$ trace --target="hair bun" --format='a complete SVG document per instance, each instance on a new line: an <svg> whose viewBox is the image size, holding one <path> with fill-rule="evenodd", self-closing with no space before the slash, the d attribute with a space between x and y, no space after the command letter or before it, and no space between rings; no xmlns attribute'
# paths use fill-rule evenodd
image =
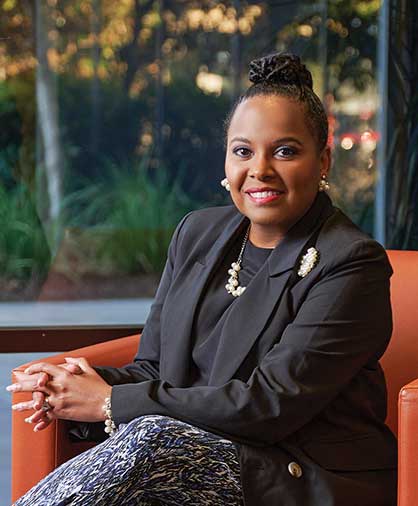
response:
<svg viewBox="0 0 418 506"><path fill-rule="evenodd" d="M286 53L277 53L250 61L249 80L255 84L261 83L291 85L306 86L312 90L313 86L312 75L306 67L301 61L299 57L295 55Z"/></svg>

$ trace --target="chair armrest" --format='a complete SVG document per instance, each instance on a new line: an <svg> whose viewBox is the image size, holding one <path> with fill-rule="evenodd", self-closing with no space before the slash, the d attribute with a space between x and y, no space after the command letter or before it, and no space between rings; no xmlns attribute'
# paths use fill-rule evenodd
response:
<svg viewBox="0 0 418 506"><path fill-rule="evenodd" d="M47 429L37 433L33 433L33 427L23 421L28 416L27 412L18 412L12 411L12 501L14 501L59 465L74 456L91 447L94 443L75 443L70 440L67 434L66 422L61 420L54 421ZM54 364L64 363L64 357L85 357L93 365L108 365L119 367L131 362L137 351L140 336L135 335L89 346L38 360ZM12 404L31 399L31 394L25 393L13 393L12 398ZM12 372L12 381L15 381L15 371L24 371L32 362L16 367Z"/></svg>
<svg viewBox="0 0 418 506"><path fill-rule="evenodd" d="M417 457L418 453L418 378L403 387L400 391L398 403L398 502L398 506L412 506L418 504L418 487L416 486L418 473L418 461Z"/></svg>

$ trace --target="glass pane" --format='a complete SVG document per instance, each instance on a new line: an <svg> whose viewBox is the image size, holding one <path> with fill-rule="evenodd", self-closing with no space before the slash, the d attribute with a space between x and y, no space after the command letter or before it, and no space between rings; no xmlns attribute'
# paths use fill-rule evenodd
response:
<svg viewBox="0 0 418 506"><path fill-rule="evenodd" d="M376 81L376 49L379 2L302 1L250 2L236 0L227 2L199 1L194 2L114 0L44 0L37 2L6 0L0 4L0 119L3 126L0 136L1 246L0 249L2 301L68 301L111 299L123 306L123 299L152 300L165 259L167 247L176 223L189 209L230 203L219 183L223 176L223 121L234 99L247 85L248 61L270 52L287 50L300 54L313 74L317 92L324 99L329 114L334 160L331 196L367 231L372 232L375 171L375 151L379 136L375 122L378 99ZM129 324L142 323L133 309ZM100 312L92 311L91 318L100 323ZM58 308L53 316L55 322L62 314ZM9 304L6 309L10 319L13 310Z"/></svg>

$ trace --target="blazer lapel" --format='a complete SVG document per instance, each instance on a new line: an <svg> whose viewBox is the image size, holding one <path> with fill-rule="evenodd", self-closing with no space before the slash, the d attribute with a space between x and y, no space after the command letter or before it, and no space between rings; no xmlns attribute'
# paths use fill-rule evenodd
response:
<svg viewBox="0 0 418 506"><path fill-rule="evenodd" d="M219 385L228 381L238 368L265 327L273 310L280 299L292 272L291 268L274 277L269 275L267 262L252 280L244 293L234 304L224 324L209 381L209 385Z"/></svg>
<svg viewBox="0 0 418 506"><path fill-rule="evenodd" d="M170 334L175 333L175 338L169 338L165 343L166 351L160 365L164 378L175 386L187 386L190 381L190 370L193 344L192 325L197 305L211 273L221 262L224 254L234 240L248 225L248 219L237 213L229 222L221 224L224 228L206 255L206 251L194 264L185 266L184 270L170 290L170 300L172 305L167 312L169 316L165 325L168 329L172 329ZM162 334L168 336L168 332Z"/></svg>
<svg viewBox="0 0 418 506"><path fill-rule="evenodd" d="M270 255L268 260L250 282L245 292L234 303L223 327L209 383L211 385L217 385L222 384L229 380L236 371L268 323L272 313L280 301L289 279L303 254L310 237L318 230L324 221L333 211L332 203L327 196L320 193L313 205L301 220L290 229L286 236Z"/></svg>

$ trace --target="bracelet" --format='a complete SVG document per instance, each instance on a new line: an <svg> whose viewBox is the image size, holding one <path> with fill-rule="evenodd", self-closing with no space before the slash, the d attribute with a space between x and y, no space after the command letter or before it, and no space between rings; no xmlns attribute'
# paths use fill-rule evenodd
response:
<svg viewBox="0 0 418 506"><path fill-rule="evenodd" d="M103 410L105 414L106 417L105 422L105 426L104 431L110 436L114 435L117 430L117 428L114 421L112 417L111 402L111 401L110 397L106 397L105 402L103 406Z"/></svg>

